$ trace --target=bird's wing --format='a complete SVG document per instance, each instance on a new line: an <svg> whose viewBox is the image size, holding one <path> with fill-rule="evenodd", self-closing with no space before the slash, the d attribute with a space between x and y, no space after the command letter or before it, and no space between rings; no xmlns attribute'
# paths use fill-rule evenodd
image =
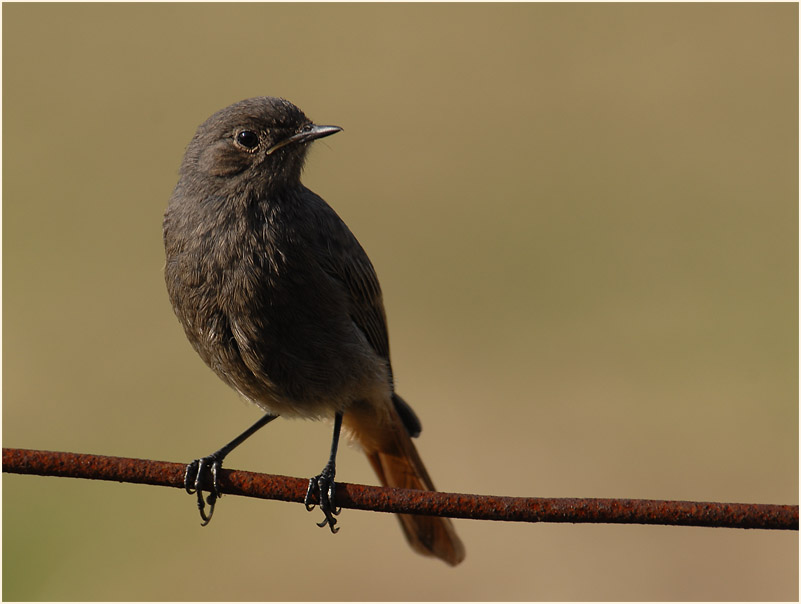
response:
<svg viewBox="0 0 801 604"><path fill-rule="evenodd" d="M383 358L389 360L389 346L386 319L381 291L377 276L371 262L359 243L340 220L341 227L346 231L340 240L328 246L328 253L321 258L321 264L326 272L344 285L349 299L349 310L352 321L364 334L372 348Z"/></svg>
<svg viewBox="0 0 801 604"><path fill-rule="evenodd" d="M376 272L366 253L350 230L334 211L320 198L315 196L326 208L317 217L326 216L323 231L329 234L321 250L318 246L316 257L320 265L327 274L343 285L346 292L351 320L365 336L372 349L387 361L390 385L394 390L392 369L389 356L389 346L387 326L382 294ZM422 429L420 421L414 411L406 402L393 392L392 402L410 437L417 437Z"/></svg>

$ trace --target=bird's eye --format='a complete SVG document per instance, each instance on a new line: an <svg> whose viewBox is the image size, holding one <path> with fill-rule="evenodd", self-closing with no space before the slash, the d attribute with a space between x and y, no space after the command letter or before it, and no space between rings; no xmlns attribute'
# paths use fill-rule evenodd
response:
<svg viewBox="0 0 801 604"><path fill-rule="evenodd" d="M258 146L259 142L259 138L257 134L251 131L245 130L237 133L235 137L236 142L243 147L248 150L253 150Z"/></svg>

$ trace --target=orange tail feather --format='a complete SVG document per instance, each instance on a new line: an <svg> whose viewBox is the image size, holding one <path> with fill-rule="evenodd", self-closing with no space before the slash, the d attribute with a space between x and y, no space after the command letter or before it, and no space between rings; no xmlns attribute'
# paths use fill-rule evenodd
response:
<svg viewBox="0 0 801 604"><path fill-rule="evenodd" d="M377 422L376 414L360 409L345 414L344 419L346 426L363 448L375 472L383 485L398 488L435 491L434 486L404 424L393 407L388 416ZM405 535L412 548L418 553L439 558L451 565L458 565L465 558L465 550L449 518L404 514L397 514Z"/></svg>

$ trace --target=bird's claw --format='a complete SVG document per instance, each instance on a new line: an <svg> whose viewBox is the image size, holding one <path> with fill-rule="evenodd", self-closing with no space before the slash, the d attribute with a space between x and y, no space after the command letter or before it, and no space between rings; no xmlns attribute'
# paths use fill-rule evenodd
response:
<svg viewBox="0 0 801 604"><path fill-rule="evenodd" d="M201 525L205 526L211 521L217 499L222 495L219 483L219 477L222 465L222 461L214 455L203 458L197 459L187 465L184 480L184 487L188 494L197 494L197 505L202 521ZM204 502L203 491L203 485L211 485L208 495ZM206 511L206 505L210 507L207 515Z"/></svg>
<svg viewBox="0 0 801 604"><path fill-rule="evenodd" d="M310 479L305 498L304 503L308 511L313 510L316 505L314 501L315 497L324 514L325 518L317 525L322 528L328 525L332 533L338 532L339 528L335 526L338 520L334 517L340 514L342 508L337 508L335 504L335 469L333 465L326 465L321 474Z"/></svg>

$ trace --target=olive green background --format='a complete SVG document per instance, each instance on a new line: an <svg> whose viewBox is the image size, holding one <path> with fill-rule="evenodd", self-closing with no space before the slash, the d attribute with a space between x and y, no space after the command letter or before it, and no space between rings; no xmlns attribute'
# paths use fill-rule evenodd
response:
<svg viewBox="0 0 801 604"><path fill-rule="evenodd" d="M517 4L513 5L5 4L3 8L3 445L181 461L209 453L259 417L197 359L172 313L162 280L161 218L185 147L198 124L217 109L251 95L284 95L318 122L341 125L345 132L314 144L303 180L339 211L369 253L383 282L398 389L424 420L419 448L438 487L447 491L527 496L659 498L797 504L798 485L797 4ZM314 526L320 515L295 504L224 497L210 526L201 529L192 498L176 489L54 478L3 475L3 595L6 600L570 600L794 600L798 598L798 533L693 528L455 521L469 555L457 569L413 554L389 515L345 510L336 537ZM227 467L307 477L319 471L328 455L330 424L279 420L232 454ZM338 461L340 481L376 483L361 453L346 447Z"/></svg>

